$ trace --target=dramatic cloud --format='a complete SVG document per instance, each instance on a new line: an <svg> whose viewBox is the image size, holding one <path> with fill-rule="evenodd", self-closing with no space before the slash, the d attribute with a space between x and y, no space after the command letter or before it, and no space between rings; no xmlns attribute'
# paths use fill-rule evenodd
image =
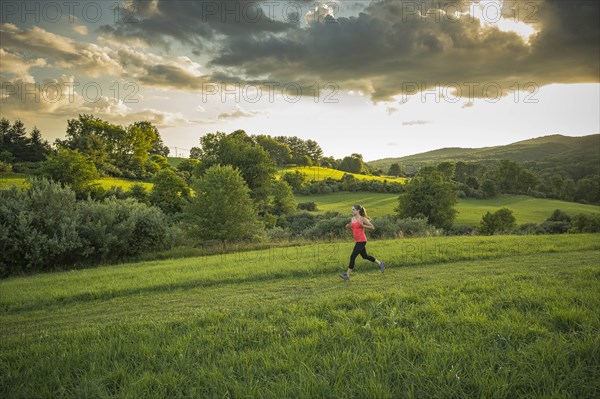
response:
<svg viewBox="0 0 600 399"><path fill-rule="evenodd" d="M472 97L498 97L517 87L530 83L538 87L553 83L597 82L599 64L597 54L599 43L598 17L600 3L588 1L546 1L535 3L540 8L530 18L538 32L526 41L516 32L502 30L493 23L482 24L479 19L468 15L449 15L442 11L431 11L422 16L420 11L406 8L412 2L385 1L372 4L356 17L337 18L335 23L314 23L307 28L295 26L283 35L267 34L259 39L253 35L229 37L223 51L214 57L210 66L214 68L225 67L233 75L255 78L267 76L265 80L306 82L316 80L337 82L343 89L361 90L376 100L390 100L403 93L410 94L437 86L440 91L448 90L468 99ZM527 15L525 10L520 10L524 20Z"/></svg>
<svg viewBox="0 0 600 399"><path fill-rule="evenodd" d="M69 38L52 33L37 27L29 29L21 29L10 23L4 23L0 28L3 55L0 69L1 73L12 73L22 78L32 66L44 66L64 68L81 75L96 77L110 76L132 80L146 87L166 88L188 90L200 90L205 81L198 64L186 56L164 56L120 44L116 46L100 46L96 44L84 42L77 42ZM27 61L26 54L41 58ZM22 66L17 66L20 61Z"/></svg>
<svg viewBox="0 0 600 399"><path fill-rule="evenodd" d="M134 110L122 100L111 97L101 95L90 97L78 92L74 76L67 76L63 75L57 79L46 79L42 82L33 83L18 79L12 80L0 79L1 88L0 95L3 117L12 118L18 118L49 115L60 118L73 118L80 114L92 114L115 123L127 124L137 121L144 120L149 121L161 128L195 124L210 124L216 121L207 119L188 119L178 112L165 112L153 109Z"/></svg>

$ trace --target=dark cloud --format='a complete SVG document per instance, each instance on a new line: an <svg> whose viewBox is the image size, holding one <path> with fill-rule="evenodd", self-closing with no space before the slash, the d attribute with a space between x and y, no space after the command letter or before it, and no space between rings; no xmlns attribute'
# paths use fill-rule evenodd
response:
<svg viewBox="0 0 600 399"><path fill-rule="evenodd" d="M122 14L131 16L135 18L135 23L129 18L124 18L114 25L104 25L99 28L99 33L110 36L115 39L125 42L129 40L142 38L149 44L160 44L169 48L173 40L192 46L192 51L196 51L213 48L216 40L220 39L224 36L238 36L255 35L260 38L262 33L269 32L277 33L286 31L296 25L290 22L275 20L274 16L278 14L271 3L281 4L277 2L268 2L266 7L259 1L244 0L232 1L224 1L204 0L196 1L182 0L156 1L136 0L125 5ZM290 14L295 9L291 7Z"/></svg>
<svg viewBox="0 0 600 399"><path fill-rule="evenodd" d="M213 57L212 68L226 67L231 73L250 78L268 75L270 81L335 81L344 89L355 89L367 92L375 100L387 100L402 93L414 93L414 83L430 88L434 86L459 85L461 97L495 97L499 89L503 95L516 83L523 85L529 82L538 86L554 83L597 82L599 66L598 54L599 42L599 1L544 1L531 3L535 8L520 11L519 18L529 18L539 31L527 44L517 33L501 31L494 23L483 26L475 19L464 16L459 19L436 15L430 12L424 21L419 14L407 14L406 2L385 1L372 4L356 17L336 19L336 23L321 23L290 29L285 35L267 34L259 40L251 35L228 37L222 51ZM503 10L505 14L511 11L508 1Z"/></svg>

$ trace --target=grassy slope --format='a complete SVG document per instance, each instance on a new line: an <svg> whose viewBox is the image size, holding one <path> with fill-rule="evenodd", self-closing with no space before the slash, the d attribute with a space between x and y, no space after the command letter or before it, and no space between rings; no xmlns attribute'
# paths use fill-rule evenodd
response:
<svg viewBox="0 0 600 399"><path fill-rule="evenodd" d="M336 274L342 270L352 243L335 243L162 262L123 265L0 281L0 397L274 397L478 397L501 398L526 397L595 397L600 389L598 374L600 283L598 234L525 237L450 237L370 242L371 252L386 259L388 267L384 276L361 260L353 280L345 284Z"/></svg>
<svg viewBox="0 0 600 399"><path fill-rule="evenodd" d="M337 180L341 179L347 172L333 169L315 166L309 167L295 167L284 169L278 173L281 175L286 172L291 172L298 171L305 175L308 181L320 181L329 178ZM352 174L359 180L375 180L383 182L385 179L389 182L395 182L403 184L406 183L407 179L403 178L386 177L357 174Z"/></svg>
<svg viewBox="0 0 600 399"><path fill-rule="evenodd" d="M547 219L555 209L560 209L572 215L579 213L600 213L600 206L581 204L556 200L534 198L526 196L515 196L503 195L498 198L488 200L460 199L456 207L458 214L455 224L464 224L475 225L479 223L483 214L488 211L494 211L503 206L513 210L518 224L527 223L540 223ZM344 193L324 194L305 196L296 196L297 202L315 201L321 211L337 211L343 213L347 213L353 204L361 204L366 208L369 215L374 217L394 213L394 209L397 205L398 195L381 193Z"/></svg>

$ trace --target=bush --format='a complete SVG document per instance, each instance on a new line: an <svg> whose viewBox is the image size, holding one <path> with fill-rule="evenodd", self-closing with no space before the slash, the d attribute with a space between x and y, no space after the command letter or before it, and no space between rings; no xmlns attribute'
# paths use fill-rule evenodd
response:
<svg viewBox="0 0 600 399"><path fill-rule="evenodd" d="M471 236L476 234L476 228L472 226L468 225L454 225L456 226L452 226L452 228L447 231L447 235L464 236Z"/></svg>
<svg viewBox="0 0 600 399"><path fill-rule="evenodd" d="M285 241L291 238L291 231L278 226L275 227L266 231L267 237L270 241Z"/></svg>
<svg viewBox="0 0 600 399"><path fill-rule="evenodd" d="M509 233L516 225L516 220L511 209L505 208L501 208L492 214L488 211L482 218L479 228L480 233L488 235L492 235L498 233Z"/></svg>
<svg viewBox="0 0 600 399"><path fill-rule="evenodd" d="M575 216L572 220L572 225L568 232L571 233L596 233L600 232L600 214L588 214L580 213Z"/></svg>
<svg viewBox="0 0 600 399"><path fill-rule="evenodd" d="M527 224L522 224L519 228L517 232L517 234L522 235L536 235L545 234L546 232L544 228L538 224L534 223L525 223Z"/></svg>
<svg viewBox="0 0 600 399"><path fill-rule="evenodd" d="M571 225L571 217L566 213L556 209L552 214L546 221L542 223L541 227L549 234L561 234L565 233L570 229Z"/></svg>
<svg viewBox="0 0 600 399"><path fill-rule="evenodd" d="M334 217L320 220L313 226L305 230L302 234L305 237L311 239L332 239L346 237L348 232L345 226L348 222L349 218L346 216L336 216Z"/></svg>
<svg viewBox="0 0 600 399"><path fill-rule="evenodd" d="M297 207L299 210L314 211L318 211L317 204L313 201L308 202L298 203Z"/></svg>
<svg viewBox="0 0 600 399"><path fill-rule="evenodd" d="M142 204L132 199L122 200L111 198L99 203L91 200L77 201L74 191L59 184L42 179L34 179L26 190L13 189L0 191L0 223L3 227L0 231L0 276L52 270L75 265L124 260L148 250L159 250L165 248L168 244L169 229L166 217L159 209Z"/></svg>
<svg viewBox="0 0 600 399"><path fill-rule="evenodd" d="M307 212L300 213L294 214L288 216L284 219L286 223L285 225L282 223L279 224L280 227L288 227L293 235L301 235L303 231L308 229L314 226L317 222L317 217L314 215Z"/></svg>
<svg viewBox="0 0 600 399"><path fill-rule="evenodd" d="M548 234L561 234L565 233L569 230L571 226L571 222L561 221L551 221L547 220L541 224L541 228Z"/></svg>
<svg viewBox="0 0 600 399"><path fill-rule="evenodd" d="M438 230L433 226L429 225L425 217L405 218L401 219L396 215L384 215L384 216L373 219L373 225L375 226L375 230L371 232L372 237L377 238L395 238L407 236L429 236L438 234Z"/></svg>

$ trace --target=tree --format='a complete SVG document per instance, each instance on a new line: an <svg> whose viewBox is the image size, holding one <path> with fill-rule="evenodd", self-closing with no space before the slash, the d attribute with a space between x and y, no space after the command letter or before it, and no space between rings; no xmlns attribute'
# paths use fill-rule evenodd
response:
<svg viewBox="0 0 600 399"><path fill-rule="evenodd" d="M30 135L30 139L28 145L27 157L27 161L34 162L39 162L45 160L47 156L51 151L50 146L48 142L42 139L41 132L35 126Z"/></svg>
<svg viewBox="0 0 600 399"><path fill-rule="evenodd" d="M457 196L454 184L448 181L437 171L431 171L425 174L415 177L406 184L404 193L399 196L399 204L396 210L402 218L423 216L427 217L429 224L439 228L450 228L456 216L457 211L454 208L457 201Z"/></svg>
<svg viewBox="0 0 600 399"><path fill-rule="evenodd" d="M270 136L264 135L259 135L254 137L256 141L262 148L268 152L273 162L277 165L282 165L289 164L291 160L291 151L288 145L280 142L274 139Z"/></svg>
<svg viewBox="0 0 600 399"><path fill-rule="evenodd" d="M65 140L57 140L57 146L76 150L92 159L98 169L112 175L120 175L124 174L129 177L146 177L146 167L153 165L146 163L150 154L166 156L168 148L164 147L157 128L147 121L136 122L126 127L110 123L90 115L79 115L79 119L72 119L67 122L67 132Z"/></svg>
<svg viewBox="0 0 600 399"><path fill-rule="evenodd" d="M93 162L88 158L80 153L76 150L63 149L59 149L56 154L49 157L42 165L42 174L53 180L70 186L76 192L80 193L88 189L92 181L97 178L97 171Z"/></svg>
<svg viewBox="0 0 600 399"><path fill-rule="evenodd" d="M454 178L455 174L455 165L452 163L446 161L441 163L437 165L436 169L443 175L446 180L450 180Z"/></svg>
<svg viewBox="0 0 600 399"><path fill-rule="evenodd" d="M268 207L268 198L276 169L274 164L267 152L242 130L238 130L228 135L220 132L207 134L199 140L202 147L200 158L203 168L207 169L214 165L229 165L239 170L251 191L252 196L260 211L265 211Z"/></svg>
<svg viewBox="0 0 600 399"><path fill-rule="evenodd" d="M297 170L293 172L287 172L282 176L282 180L289 184L293 190L297 191L304 187L306 183L306 176L302 173Z"/></svg>
<svg viewBox="0 0 600 399"><path fill-rule="evenodd" d="M364 163L362 157L362 155L358 154L351 154L353 155L344 157L338 168L339 170L351 173L356 173L361 174L364 170Z"/></svg>
<svg viewBox="0 0 600 399"><path fill-rule="evenodd" d="M530 172L513 161L502 159L499 163L496 169L489 176L495 181L500 192L504 193L519 194L526 194L529 190L534 188L539 182L538 178Z"/></svg>
<svg viewBox="0 0 600 399"><path fill-rule="evenodd" d="M498 233L507 233L516 227L516 221L512 210L504 207L493 213L488 211L481 219L479 230L482 234L491 235Z"/></svg>
<svg viewBox="0 0 600 399"><path fill-rule="evenodd" d="M401 175L401 168L399 164L397 163L393 163L390 167L388 173L389 176L393 176L397 177Z"/></svg>
<svg viewBox="0 0 600 399"><path fill-rule="evenodd" d="M591 203L596 203L600 201L600 186L597 181L587 178L579 180L576 184L574 196L576 201L580 202Z"/></svg>
<svg viewBox="0 0 600 399"><path fill-rule="evenodd" d="M206 240L217 239L226 242L233 242L254 237L263 230L250 196L250 191L240 172L229 165L225 166L215 165L208 169L202 177L192 183L192 187L196 194L189 202L184 210L187 229L192 236L200 240Z"/></svg>
<svg viewBox="0 0 600 399"><path fill-rule="evenodd" d="M491 179L487 179L481 184L481 189L485 198L493 198L497 196L498 192L496 185Z"/></svg>
<svg viewBox="0 0 600 399"><path fill-rule="evenodd" d="M184 179L178 176L170 169L165 169L155 175L153 181L154 185L150 194L150 202L168 214L172 214L181 212L190 194L189 188Z"/></svg>
<svg viewBox="0 0 600 399"><path fill-rule="evenodd" d="M272 209L272 214L277 216L286 215L290 214L296 211L297 203L294 197L291 186L284 180L280 180L275 182L272 192L273 196Z"/></svg>

